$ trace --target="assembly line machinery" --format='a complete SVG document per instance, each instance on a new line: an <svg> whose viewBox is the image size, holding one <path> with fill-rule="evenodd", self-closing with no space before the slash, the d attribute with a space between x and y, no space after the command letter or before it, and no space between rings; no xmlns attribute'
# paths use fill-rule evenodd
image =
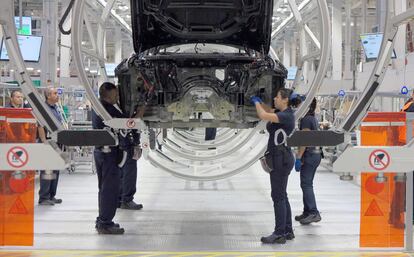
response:
<svg viewBox="0 0 414 257"><path fill-rule="evenodd" d="M0 23L8 52L18 71L18 81L24 94L33 108L33 113L41 124L51 131L52 137L50 143L59 153L55 143L71 146L105 146L117 144L115 133L120 130L137 129L141 131L141 145L145 158L154 165L179 177L192 180L214 180L224 178L241 172L252 165L263 155L265 148L264 123L258 123L256 127L249 129L237 129L223 128L219 129L215 140L205 141L200 129L186 130L172 128L159 131L154 135L142 119L113 119L103 107L94 92L93 86L85 70L85 57L94 59L101 71L101 81L107 80L104 53L105 22L114 13L112 9L115 1L98 1L103 7L104 11L99 19L97 32L92 29L86 0L72 1L71 13L72 57L87 96L93 108L113 130L65 130L53 116L36 90L28 74L18 47L13 17L14 9L14 1L8 0L2 4ZM333 146L344 142L345 135L354 130L364 117L373 100L382 81L389 62L398 26L410 20L414 15L414 8L396 16L392 15L393 5L392 1L387 1L387 11L385 31L380 55L365 89L355 103L353 108L343 120L342 124L337 124L329 130L309 132L295 131L290 137L288 143L292 146ZM295 112L296 122L305 114L309 105L320 89L329 64L331 31L328 6L326 0L315 0L320 15L319 40L303 19L295 0L288 0L293 15L291 19L295 20L302 44L299 66L292 88L297 89L300 83L303 65L310 60L318 59L319 63L316 73L307 87L306 99ZM308 52L305 43L309 38L317 52ZM272 32L272 39L282 32L281 25ZM87 48L81 43L89 39L93 48ZM275 50L271 49L269 53L273 59L278 59ZM158 141L159 147L149 147ZM130 29L128 24L124 24L125 29ZM197 127L196 123L187 127ZM311 1L304 1L303 5ZM2 144L1 148L8 147Z"/></svg>

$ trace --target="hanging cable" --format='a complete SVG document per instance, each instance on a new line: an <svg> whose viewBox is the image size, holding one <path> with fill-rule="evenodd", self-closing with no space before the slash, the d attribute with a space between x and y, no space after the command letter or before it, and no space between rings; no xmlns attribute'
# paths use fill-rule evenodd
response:
<svg viewBox="0 0 414 257"><path fill-rule="evenodd" d="M75 0L71 0L69 4L67 9L65 11L58 25L59 27L60 32L65 35L70 35L71 33L71 29L67 30L64 30L63 25L67 18L70 12L71 11L74 4Z"/></svg>

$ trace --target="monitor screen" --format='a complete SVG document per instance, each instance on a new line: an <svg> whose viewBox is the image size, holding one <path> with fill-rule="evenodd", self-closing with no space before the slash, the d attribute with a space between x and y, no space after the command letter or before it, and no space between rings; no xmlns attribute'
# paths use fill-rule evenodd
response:
<svg viewBox="0 0 414 257"><path fill-rule="evenodd" d="M36 36L30 36L18 35L18 41L19 45L24 61L33 62L39 62L42 41L42 37ZM9 60L9 58L5 44L4 39L1 47L0 60Z"/></svg>
<svg viewBox="0 0 414 257"><path fill-rule="evenodd" d="M115 68L119 65L115 63L105 63L105 67L106 71L108 77L115 77Z"/></svg>
<svg viewBox="0 0 414 257"><path fill-rule="evenodd" d="M22 19L22 25L20 26L20 16L16 17L14 17L17 31L17 34L24 35L32 35L32 19L31 17L23 16L21 17Z"/></svg>
<svg viewBox="0 0 414 257"><path fill-rule="evenodd" d="M286 69L288 70L287 80L295 80L296 74L298 69L297 66L292 66Z"/></svg>
<svg viewBox="0 0 414 257"><path fill-rule="evenodd" d="M366 57L368 60L377 59L379 55L380 51L381 44L383 39L383 34L381 33L378 33L374 34L364 34L360 36L362 45L363 46ZM395 50L394 52L393 50L392 57L392 58L396 58Z"/></svg>

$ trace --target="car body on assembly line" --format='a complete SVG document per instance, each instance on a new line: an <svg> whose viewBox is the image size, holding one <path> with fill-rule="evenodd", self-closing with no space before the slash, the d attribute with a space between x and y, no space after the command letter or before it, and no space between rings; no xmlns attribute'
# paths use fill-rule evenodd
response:
<svg viewBox="0 0 414 257"><path fill-rule="evenodd" d="M281 63L270 58L268 54L270 46L272 24L273 0L131 0L132 23L135 54L121 63L115 71L118 78L121 107L126 114L133 115L137 108L142 111L144 120L152 127L220 127L243 128L253 127L258 121L255 109L249 101L250 96L257 95L263 98L266 103L272 104L272 97L277 89L284 86L287 71Z"/></svg>

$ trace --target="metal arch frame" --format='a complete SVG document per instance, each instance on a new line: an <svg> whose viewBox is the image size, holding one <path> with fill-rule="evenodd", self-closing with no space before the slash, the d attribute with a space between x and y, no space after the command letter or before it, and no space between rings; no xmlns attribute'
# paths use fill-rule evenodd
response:
<svg viewBox="0 0 414 257"><path fill-rule="evenodd" d="M291 21L293 17L294 18L293 14L292 14L284 21L272 32L271 37L273 39L280 33L284 30L284 27L288 25ZM309 4L312 0L303 0L305 1L301 3L298 8L297 8L299 12ZM296 6L296 3L295 4Z"/></svg>
<svg viewBox="0 0 414 257"><path fill-rule="evenodd" d="M370 106L371 105L382 82L386 73L391 56L395 38L398 31L398 27L414 17L414 8L411 8L403 13L393 17L391 17L391 10L393 6L393 1L387 1L386 19L384 35L381 47L381 51L365 88L355 107L352 112L351 111L338 128L333 128L339 131L346 132L352 131L362 120L366 115Z"/></svg>
<svg viewBox="0 0 414 257"><path fill-rule="evenodd" d="M90 82L85 72L82 54L81 44L82 34L81 36L82 31L81 27L84 20L84 0L75 1L72 11L72 20L71 18L72 26L72 37L73 59L74 63L78 71L79 78L85 89L87 96L91 103L96 113L105 121L112 119L112 118L109 114L104 108L94 93Z"/></svg>
<svg viewBox="0 0 414 257"><path fill-rule="evenodd" d="M188 175L178 172L174 169L169 167L169 165L163 160L167 159L170 163L174 163L179 165L183 167L185 166L190 168L190 166L180 163L175 160L173 160L167 156L162 156L156 152L152 152L146 157L148 161L155 166L161 168L176 177L183 179L197 181L209 181L222 179L230 177L240 173L254 164L263 154L261 150L257 148L258 141L254 141L251 146L244 145L243 147L246 147L245 151L250 153L254 150L258 150L256 154L245 162L241 162L240 159L232 161L233 165L235 162L236 166L229 168L230 171L224 174L216 175L204 176ZM228 164L219 163L215 163L215 167L220 167L225 170ZM259 140L265 141L265 137L259 137Z"/></svg>
<svg viewBox="0 0 414 257"><path fill-rule="evenodd" d="M115 129L135 129L144 130L148 128L141 119L134 118L134 126L128 128L127 124L131 119L112 118L102 105L94 92L91 84L84 69L84 62L82 57L82 53L85 53L97 59L100 63L104 62L104 58L99 55L103 53L102 44L96 42L96 53L91 53L82 48L81 44L82 34L82 26L85 19L84 11L85 9L85 0L76 0L73 6L71 23L72 21L72 54L74 63L78 71L79 78L85 89L86 94L92 105L94 110L103 120L105 124ZM113 2L112 5L108 4L104 7L104 12L99 23L100 31L98 27L99 35L98 33L99 38L103 38L104 31L103 27L104 21L108 18L112 8ZM102 64L100 64L100 68L102 68ZM93 34L88 36L93 37Z"/></svg>
<svg viewBox="0 0 414 257"><path fill-rule="evenodd" d="M308 26L304 22L300 13L300 11L312 0L306 0L298 7L294 0L288 0L288 3L291 9L292 13L272 34L272 39L276 37L291 20L293 18L295 18L297 24L300 29L301 33L300 37L302 54L302 60L298 66L298 71L292 86L293 91L297 88L303 72L303 66L305 62L316 57L320 52L320 64L307 93L307 96L305 100L295 112L295 117L296 123L307 111L309 106L319 90L321 86L329 64L329 57L331 46L330 37L331 39L331 27L329 23L329 18L330 18L328 6L326 0L317 0L319 11L321 15L320 19L321 23L321 34L322 40L319 42ZM318 52L307 54L304 45L306 34L311 38L313 43L320 49Z"/></svg>
<svg viewBox="0 0 414 257"><path fill-rule="evenodd" d="M321 85L329 63L330 43L330 35L331 29L329 23L329 12L327 4L325 0L317 0L321 16L321 31L328 33L321 33L322 37L321 46L321 56L320 58L321 62L308 92L307 102L305 101L296 112L295 119L298 120L304 115L314 96L315 96ZM168 167L154 157L147 153L146 157L150 162L177 177L188 179L205 181L206 180L210 180L219 179L233 175L243 171L255 163L265 153L266 146L264 145L254 157L245 163L241 163L238 167L233 168L229 172L223 175L207 177L185 176ZM270 51L270 53L273 58L277 58L275 51ZM313 58L314 55L306 55L305 58ZM227 167L222 164L222 168Z"/></svg>
<svg viewBox="0 0 414 257"><path fill-rule="evenodd" d="M312 41L318 49L321 49L321 45L320 43L314 34L310 29L307 24L305 24L303 20L298 7L294 0L288 0L288 3L296 20L296 22L299 26L301 34L301 40L304 40L305 34L306 33L312 40ZM275 35L276 37L278 33L275 33Z"/></svg>
<svg viewBox="0 0 414 257"><path fill-rule="evenodd" d="M192 131L179 131L175 130L174 129L173 134L176 134L185 139L190 139L188 140L194 141L198 144L201 144L206 143L205 139L205 134L203 133L199 133ZM219 130L221 129L217 129L217 132L216 139L211 141L212 142L207 145L211 145L213 142L218 141L224 138L228 137L232 135L233 129L227 129L223 132Z"/></svg>
<svg viewBox="0 0 414 257"><path fill-rule="evenodd" d="M315 55L307 55L306 46L306 33L310 37L315 46L319 49L321 49L321 44L313 33L308 26L304 22L300 13L300 12L306 5L310 3L310 0L306 0L305 2L301 4L301 7L298 7L294 0L287 0L292 12L291 17L287 18L287 22L285 22L275 30L272 34L272 38L275 38L282 30L283 32L283 27L287 25L294 16L297 24L300 29L300 41L301 45L300 49L302 58L299 63L296 75L291 88L295 91L300 82L301 78L303 74L303 66L305 62L311 60L309 59L315 58L321 53L319 52Z"/></svg>
<svg viewBox="0 0 414 257"><path fill-rule="evenodd" d="M235 129L224 127L217 127L217 136L222 136L233 132ZM201 132L200 133L200 130L191 131L185 130L181 132L183 132L187 134L191 134L193 136L197 135L198 136L201 138L204 138L205 134L205 131Z"/></svg>
<svg viewBox="0 0 414 257"><path fill-rule="evenodd" d="M329 64L331 44L330 40L331 36L331 27L329 23L329 17L330 19L329 11L326 0L317 0L321 16L320 18L321 24L321 35L322 39L320 43L320 63L318 69L312 82L307 93L307 97L295 112L295 120L297 121L304 116L307 111L309 106L319 90L322 85ZM295 82L298 82L300 80L301 74L296 74ZM309 58L313 58L313 54L308 56L302 56L306 57L305 62ZM303 22L301 18L299 18L299 26L302 26ZM306 29L306 26L304 26L305 31L309 34L310 28ZM314 39L314 35L312 34L311 38ZM304 61L300 64L303 65ZM289 1L289 3L293 1L292 0ZM302 66L300 73L302 72ZM294 88L296 85L294 82ZM315 41L313 42L318 45ZM303 41L303 35L302 38Z"/></svg>
<svg viewBox="0 0 414 257"><path fill-rule="evenodd" d="M7 49L10 61L16 66L18 73L18 80L23 93L33 108L32 111L37 120L52 133L56 133L64 128L62 126L56 119L34 86L30 77L27 73L26 68L17 40L17 36L14 21L14 0L6 0L2 3L2 7L0 10L0 24L5 40L6 49Z"/></svg>
<svg viewBox="0 0 414 257"><path fill-rule="evenodd" d="M106 34L105 29L105 24L110 14L110 12L115 2L115 0L108 0L107 4L106 5L98 23L97 40L99 43L97 46L97 52L99 56L104 56L105 38ZM101 74L103 80L106 81L108 80L107 73L105 67L105 63L100 60L99 63Z"/></svg>
<svg viewBox="0 0 414 257"><path fill-rule="evenodd" d="M219 138L217 138L211 143L205 143L203 144L200 142L191 141L191 139L189 139L180 134L176 131L172 134L175 138L187 145L191 147L202 149L204 148L215 147L220 147L237 138L243 136L248 133L248 132L244 130L239 133L227 133Z"/></svg>
<svg viewBox="0 0 414 257"><path fill-rule="evenodd" d="M226 149L222 152L215 155L207 155L193 156L189 154L187 154L183 152L175 151L175 149L171 148L170 147L170 151L175 152L177 156L178 156L194 161L213 161L218 159L222 159L228 156L248 143L253 136L260 130L264 128L263 123L261 123L262 126L259 125L254 128L246 137L234 144L228 149Z"/></svg>
<svg viewBox="0 0 414 257"><path fill-rule="evenodd" d="M72 27L74 31L72 34L73 47L74 55L73 55L75 64L79 72L79 76L81 81L85 87L87 95L96 111L103 119L106 124L114 128L125 128L126 123L126 119L112 119L102 106L94 94L85 72L83 69L81 41L82 22L84 17L83 12L83 8L85 0L78 0L73 7L72 15L76 17L76 19L72 19ZM215 164L229 171L222 175L201 178L195 177L190 178L196 180L207 180L223 178L239 173L251 166L262 156L265 150L265 143L262 148L257 147L257 142L249 142L254 144L255 147L249 150L249 153L254 154L253 158L245 161L247 162L237 162L236 167L224 162ZM149 132L144 129L141 134L142 143L144 143L143 150L144 157L152 163L160 167L176 176L188 179L190 177L182 174L173 174L176 173L164 160L169 160L170 164L172 159L163 153L153 152L149 153ZM329 44L325 44L322 40L321 49L322 47L321 64L318 69L317 74L323 74L315 77L311 88L312 88L319 84L326 70L321 68L324 66L322 61L323 57L323 51L329 52ZM323 25L327 25L327 29L321 29L324 31L328 31L329 34L329 12L326 12L327 8L327 4L325 0L316 0L318 3L322 17L327 16L327 18L321 20ZM308 107L303 104L302 107L306 109ZM274 52L273 58L277 58ZM330 35L324 36L329 39ZM248 147L248 141L247 143L244 147ZM250 133L253 137L254 132ZM259 138L263 139L264 135ZM324 22L328 19L328 23ZM307 33L305 29L303 33ZM329 63L327 59L325 63ZM138 119L135 120L143 122ZM327 33L322 33L323 35Z"/></svg>

